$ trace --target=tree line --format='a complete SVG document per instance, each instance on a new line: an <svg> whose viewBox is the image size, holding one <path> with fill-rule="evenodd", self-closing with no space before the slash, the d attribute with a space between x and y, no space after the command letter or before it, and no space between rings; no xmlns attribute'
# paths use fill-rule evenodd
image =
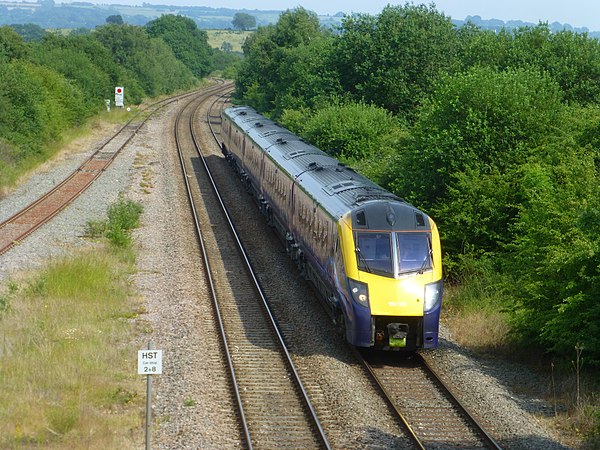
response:
<svg viewBox="0 0 600 450"><path fill-rule="evenodd" d="M125 86L125 99L128 104L138 104L146 97L152 97L192 88L216 66L225 66L230 57L210 48L206 32L198 29L194 20L180 16L166 15L149 23L145 27L111 23L83 33L75 32L65 36L46 32L37 26L0 27L0 184L7 187L28 167L46 159L53 143L59 142L64 131L82 124L105 107L105 99L113 99L115 86ZM26 41L17 31L29 37Z"/></svg>
<svg viewBox="0 0 600 450"><path fill-rule="evenodd" d="M331 154L352 165L370 178L426 211L438 222L442 235L447 280L468 292L475 279L480 289L471 306L504 311L511 328L511 345L533 346L568 363L578 346L583 346L587 364L600 366L600 63L600 43L587 35L569 31L551 32L547 24L497 32L483 30L471 24L458 28L432 5L387 6L378 16L363 14L346 16L338 30L322 29L315 14L301 8L284 12L276 24L260 28L244 43L244 58L236 79L238 101L252 105Z"/></svg>
<svg viewBox="0 0 600 450"><path fill-rule="evenodd" d="M136 6L121 4L96 4L89 2L56 3L52 0L46 0L38 2L29 2L28 7L21 8L15 7L15 2L0 0L0 25L25 24L34 24L47 29L71 29L84 28L91 29L104 24L104 18L108 16L120 16L126 24L144 26L149 22L163 15L179 15L190 18L202 29L228 29L232 27L232 23L253 29L257 24L269 24L277 20L280 10L241 10L226 8L216 8L201 6L162 5L145 3ZM336 17L327 17L323 18L339 23Z"/></svg>

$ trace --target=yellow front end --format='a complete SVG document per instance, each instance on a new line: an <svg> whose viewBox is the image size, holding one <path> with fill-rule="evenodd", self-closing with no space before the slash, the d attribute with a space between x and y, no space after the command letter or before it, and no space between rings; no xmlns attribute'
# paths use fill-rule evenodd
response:
<svg viewBox="0 0 600 450"><path fill-rule="evenodd" d="M365 284L368 288L368 307L371 320L371 344L379 347L400 349L413 346L419 347L428 346L427 342L431 341L437 346L437 323L439 319L439 304L432 316L427 309L430 305L426 306L426 286L431 286L442 279L441 251L437 226L431 221L431 265L423 273L415 272L401 274L391 277L359 270L357 260L350 218L346 217L339 222L340 242L347 277ZM392 330L410 330L406 333L399 333L400 338L394 339Z"/></svg>
<svg viewBox="0 0 600 450"><path fill-rule="evenodd" d="M371 310L371 314L375 316L422 316L424 311L424 284L430 282L431 278L430 274L425 274L410 276L404 279L397 279L384 277L360 271L358 280L369 285L369 299Z"/></svg>

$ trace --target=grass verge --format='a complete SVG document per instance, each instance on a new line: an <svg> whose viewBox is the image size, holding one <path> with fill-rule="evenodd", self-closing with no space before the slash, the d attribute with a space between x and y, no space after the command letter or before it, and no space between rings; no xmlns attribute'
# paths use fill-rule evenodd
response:
<svg viewBox="0 0 600 450"><path fill-rule="evenodd" d="M95 116L88 119L83 125L64 131L58 140L45 146L39 153L28 153L25 148L18 148L0 140L0 198L9 194L23 179L28 177L46 163L54 158L66 147L89 135L104 124L114 124L125 123L135 112L128 112L120 108L113 108L112 112L101 111Z"/></svg>
<svg viewBox="0 0 600 450"><path fill-rule="evenodd" d="M0 381L0 448L44 448L63 449L104 448L140 448L143 444L144 381L135 373L137 348L133 340L139 323L135 319L142 311L140 302L134 296L128 279L134 269L131 245L116 245L107 241L106 245L65 258L49 262L46 267L17 281L9 281L0 298Z"/></svg>
<svg viewBox="0 0 600 450"><path fill-rule="evenodd" d="M443 321L450 333L453 340L472 351L489 359L502 359L524 363L548 379L544 395L546 401L554 407L554 414L549 417L538 417L564 438L568 445L575 448L592 449L600 448L600 385L597 372L585 368L585 350L579 353L574 348L572 367L559 367L554 365L547 355L542 354L534 348L525 347L513 339L507 309L509 304L497 274L487 269L482 265L468 278L455 285L445 286ZM516 390L525 395L538 395L538 392L528 393L524 386L514 386Z"/></svg>

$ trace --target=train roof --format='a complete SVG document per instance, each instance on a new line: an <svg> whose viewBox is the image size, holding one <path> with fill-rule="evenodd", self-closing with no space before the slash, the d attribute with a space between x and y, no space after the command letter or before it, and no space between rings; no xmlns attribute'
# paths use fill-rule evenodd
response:
<svg viewBox="0 0 600 450"><path fill-rule="evenodd" d="M295 135L275 122L263 116L250 107L238 106L225 109L224 114L246 133L255 143L266 151L272 160L296 179L299 185L334 217L340 217L352 210L361 209L378 210L384 207L387 212L383 217L411 217L408 221L391 223L386 226L383 222L380 229L392 228L413 229L422 228L421 220L415 214L424 214L401 198L391 193L319 149ZM412 213L407 215L409 209Z"/></svg>

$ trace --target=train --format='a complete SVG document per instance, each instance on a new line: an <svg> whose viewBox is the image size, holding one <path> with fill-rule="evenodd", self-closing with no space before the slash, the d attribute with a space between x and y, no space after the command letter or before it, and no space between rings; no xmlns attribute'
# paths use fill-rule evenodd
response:
<svg viewBox="0 0 600 450"><path fill-rule="evenodd" d="M255 199L268 224L280 234L289 255L296 263L303 277L314 284L333 320L334 325L352 346L385 351L413 351L437 347L443 291L442 259L439 232L435 223L427 214L353 170L349 167L248 106L231 106L222 111L221 146L222 153L238 175L246 189Z"/></svg>

